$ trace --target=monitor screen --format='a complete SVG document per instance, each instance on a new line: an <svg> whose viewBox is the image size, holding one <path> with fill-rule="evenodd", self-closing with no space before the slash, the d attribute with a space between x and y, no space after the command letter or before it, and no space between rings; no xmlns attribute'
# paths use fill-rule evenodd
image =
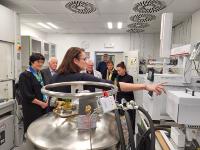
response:
<svg viewBox="0 0 200 150"><path fill-rule="evenodd" d="M148 80L153 82L154 80L154 70L155 69L151 68L148 70L148 74L147 78Z"/></svg>

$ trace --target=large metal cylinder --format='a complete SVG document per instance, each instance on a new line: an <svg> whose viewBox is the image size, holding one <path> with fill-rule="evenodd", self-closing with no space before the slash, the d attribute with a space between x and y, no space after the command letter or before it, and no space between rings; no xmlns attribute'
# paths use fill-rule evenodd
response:
<svg viewBox="0 0 200 150"><path fill-rule="evenodd" d="M45 115L33 122L29 127L27 131L27 138L37 149L42 150L72 150L107 149L115 149L119 141L118 133L114 113L104 113L106 114L98 113L96 115L96 123L95 127L86 129L82 129L78 128L78 120L80 116L87 115L92 116L92 114L84 114L84 108L89 104L92 108L92 113L96 109L98 109L97 100L98 98L95 96L99 96L102 94L100 92L90 93L83 93L79 94L75 93L74 94L70 93L70 96L65 93L59 93L49 92L44 86L43 91L44 93L59 98L68 97L75 98L79 98L78 115L73 115L69 117L63 118L61 116L57 115L53 112ZM73 84L73 85L82 83L84 86L88 82L71 82L66 85ZM98 84L103 87L103 83L90 83L91 84ZM112 88L109 92L115 93L116 89L113 92ZM116 88L112 85L110 85L113 89ZM110 84L105 84L107 88ZM54 86L53 84L50 86Z"/></svg>
<svg viewBox="0 0 200 150"><path fill-rule="evenodd" d="M53 150L72 150L105 149L115 149L118 142L118 134L115 122L115 118L113 114L105 114L101 116L99 121L97 121L97 127L93 129L89 130L78 130L77 127L76 121L76 117L75 117L68 119L57 117L52 113L46 115L32 123L29 127L27 132L27 136L30 141L38 148L42 150L50 149ZM90 133L91 135L91 145L90 142Z"/></svg>

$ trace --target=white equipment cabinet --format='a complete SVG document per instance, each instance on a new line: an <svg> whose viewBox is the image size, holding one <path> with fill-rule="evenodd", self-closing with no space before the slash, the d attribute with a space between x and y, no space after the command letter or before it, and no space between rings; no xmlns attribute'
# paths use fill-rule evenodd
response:
<svg viewBox="0 0 200 150"><path fill-rule="evenodd" d="M9 101L0 102L0 150L9 150L13 148L14 146L14 117L13 113L14 109L14 100L7 100Z"/></svg>
<svg viewBox="0 0 200 150"><path fill-rule="evenodd" d="M171 118L179 124L192 125L199 126L200 124L200 116L199 118L200 112L200 93L198 92L194 92L194 96L193 97L191 92L186 93L185 91L170 91L168 92L167 103L167 112Z"/></svg>
<svg viewBox="0 0 200 150"><path fill-rule="evenodd" d="M18 38L20 33L19 18L15 12L1 5L0 6L0 17L2 21L0 23L0 55L1 57L0 62L1 66L0 79L0 150L9 150L13 148L14 147L15 133L15 120L16 118L14 114L14 110L13 89L13 85L14 81L18 75L18 71L17 67L21 68L20 63L18 65L17 62L20 62L20 51L17 51L16 46L17 48L17 42L20 42L20 39Z"/></svg>
<svg viewBox="0 0 200 150"><path fill-rule="evenodd" d="M154 82L152 82L145 78L145 82L146 84L153 83L161 83L166 82L166 84L165 88L167 92L167 94L163 94L159 96L156 96L154 93L153 96L150 96L147 91L143 91L143 107L148 111L151 116L153 120L160 120L162 119L171 120L166 111L166 102L167 98L168 90L178 90L176 91L184 90L186 86L182 83L183 79L181 75L173 74L154 74Z"/></svg>

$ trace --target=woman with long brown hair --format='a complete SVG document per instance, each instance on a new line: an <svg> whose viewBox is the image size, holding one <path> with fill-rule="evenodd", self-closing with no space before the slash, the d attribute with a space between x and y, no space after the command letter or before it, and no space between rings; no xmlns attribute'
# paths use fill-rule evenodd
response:
<svg viewBox="0 0 200 150"><path fill-rule="evenodd" d="M83 49L76 47L72 47L70 48L69 48L64 57L62 61L62 62L58 68L57 73L54 77L53 79L53 83L61 82L78 81L88 81L101 82L112 83L112 81L109 81L97 78L93 76L86 73L80 73L80 71L84 70L86 67L86 55ZM119 82L117 85L121 91L126 91L145 90L152 91L159 95L163 92L164 92L164 88L162 84L136 84ZM57 91L64 92L71 92L71 89L69 88L63 87L59 87L55 90Z"/></svg>

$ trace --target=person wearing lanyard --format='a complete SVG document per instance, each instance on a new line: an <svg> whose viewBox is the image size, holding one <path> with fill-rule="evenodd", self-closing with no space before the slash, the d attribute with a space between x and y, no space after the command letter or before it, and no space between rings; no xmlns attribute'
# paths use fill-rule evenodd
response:
<svg viewBox="0 0 200 150"><path fill-rule="evenodd" d="M89 74L85 73L79 73L84 70L85 70L86 66L86 55L83 49L76 47L72 47L68 49L60 65L57 70L57 74L54 75L52 82L55 83L63 82L78 81L92 81L96 82L113 83L113 81L103 80L105 79L100 79ZM117 82L116 84L118 87L119 91L125 91L123 92L130 91L143 90L152 91L156 93L156 95L159 95L163 93L161 92L166 92L162 83L154 84L135 84L131 83ZM56 91L69 93L71 92L71 88L69 87L58 87L51 90ZM87 90L85 87L83 88Z"/></svg>
<svg viewBox="0 0 200 150"><path fill-rule="evenodd" d="M25 71L20 74L19 81L19 87L22 97L22 107L24 119L24 134L27 130L29 125L35 120L41 116L46 113L46 109L48 106L48 104L47 97L41 93L41 88L45 85L43 77L40 71L43 65L45 60L44 56L39 53L34 53L30 56L29 61L29 66Z"/></svg>
<svg viewBox="0 0 200 150"><path fill-rule="evenodd" d="M103 79L110 80L114 82L117 76L117 71L115 70L113 61L109 60L107 63L107 70L103 73L102 77Z"/></svg>

